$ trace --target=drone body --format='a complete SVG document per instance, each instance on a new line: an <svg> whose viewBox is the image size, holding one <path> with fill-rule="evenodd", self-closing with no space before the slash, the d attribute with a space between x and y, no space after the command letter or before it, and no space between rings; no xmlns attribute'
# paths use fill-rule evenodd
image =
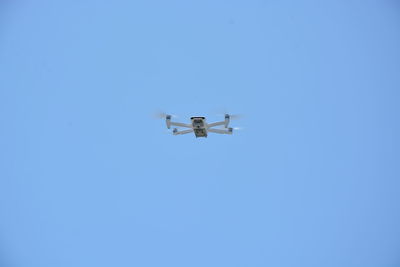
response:
<svg viewBox="0 0 400 267"><path fill-rule="evenodd" d="M187 130L182 130L180 131L176 128L173 129L173 134L176 135L188 134L193 132L196 137L207 137L208 133L229 134L233 134L233 128L228 128L231 116L229 114L225 114L225 120L208 124L205 117L190 117L191 122L190 124L175 122L171 122L172 115L165 115L167 127L169 130L171 126L175 126L179 127L188 128ZM224 129L218 129L212 128L216 126L224 126Z"/></svg>

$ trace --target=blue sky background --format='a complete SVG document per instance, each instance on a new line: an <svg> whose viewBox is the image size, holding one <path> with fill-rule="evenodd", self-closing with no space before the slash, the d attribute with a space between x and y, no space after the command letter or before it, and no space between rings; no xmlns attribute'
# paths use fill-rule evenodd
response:
<svg viewBox="0 0 400 267"><path fill-rule="evenodd" d="M1 1L0 10L0 266L20 267L71 266L371 266L400 266L400 146L399 142L400 34L400 7L397 1L218 1L45 1ZM215 113L225 110L244 114L245 118L232 124L246 129L232 136L211 135L206 139L196 139L193 135L173 136L166 133L165 122L151 117L157 109L179 115L182 121L193 115L206 115L210 121L220 119Z"/></svg>

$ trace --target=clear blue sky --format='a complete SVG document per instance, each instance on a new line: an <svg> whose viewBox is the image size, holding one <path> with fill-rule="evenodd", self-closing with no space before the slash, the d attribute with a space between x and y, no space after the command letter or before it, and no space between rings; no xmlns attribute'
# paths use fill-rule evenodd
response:
<svg viewBox="0 0 400 267"><path fill-rule="evenodd" d="M165 266L186 266L367 267L400 266L400 125L400 4L395 1L252 1L44 1L1 1L0 8L0 266L10 267ZM218 135L197 139L192 135L173 136L166 133L165 122L150 117L157 110L178 114L183 121L193 115L204 115L216 120L215 113L224 109L244 114L245 118L232 124L246 129L232 136Z"/></svg>

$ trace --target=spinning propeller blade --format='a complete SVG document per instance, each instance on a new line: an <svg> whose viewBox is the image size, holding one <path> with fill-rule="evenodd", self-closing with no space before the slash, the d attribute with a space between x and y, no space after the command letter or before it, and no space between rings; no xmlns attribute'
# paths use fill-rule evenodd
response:
<svg viewBox="0 0 400 267"><path fill-rule="evenodd" d="M153 115L154 118L159 119L165 119L168 117L166 116L171 116L173 118L177 118L177 116L175 115L168 114L164 112L155 112Z"/></svg>
<svg viewBox="0 0 400 267"><path fill-rule="evenodd" d="M241 114L232 114L230 113L225 109L221 111L215 113L215 115L220 116L229 116L229 119L239 119L243 117L243 115Z"/></svg>

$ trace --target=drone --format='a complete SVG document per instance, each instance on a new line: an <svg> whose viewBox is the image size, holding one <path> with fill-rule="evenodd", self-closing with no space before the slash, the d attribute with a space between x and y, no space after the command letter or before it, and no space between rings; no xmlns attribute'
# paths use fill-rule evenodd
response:
<svg viewBox="0 0 400 267"><path fill-rule="evenodd" d="M190 119L191 123L189 124L171 121L172 115L165 114L167 128L169 129L173 126L187 128L189 129L185 130L179 130L175 127L172 131L173 135L181 135L191 133L195 134L196 138L201 137L207 137L208 133L227 134L232 135L234 128L228 127L232 116L228 114L224 114L224 120L219 122L207 123L206 118L204 117L191 117ZM217 126L224 126L221 128L213 128Z"/></svg>

